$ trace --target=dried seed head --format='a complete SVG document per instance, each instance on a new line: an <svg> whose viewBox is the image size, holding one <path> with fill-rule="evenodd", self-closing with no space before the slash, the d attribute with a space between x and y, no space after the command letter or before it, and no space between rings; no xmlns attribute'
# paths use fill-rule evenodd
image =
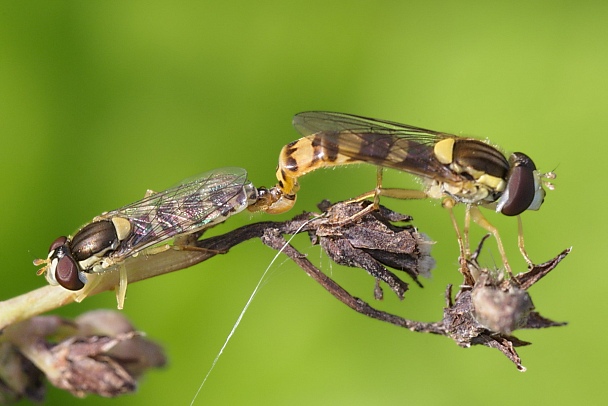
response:
<svg viewBox="0 0 608 406"><path fill-rule="evenodd" d="M476 321L489 330L497 333L509 335L515 330L525 326L527 322L529 314L535 308L527 291L523 290L511 283L504 282L498 283L486 273L482 274L472 290L471 297L473 308L473 314Z"/></svg>

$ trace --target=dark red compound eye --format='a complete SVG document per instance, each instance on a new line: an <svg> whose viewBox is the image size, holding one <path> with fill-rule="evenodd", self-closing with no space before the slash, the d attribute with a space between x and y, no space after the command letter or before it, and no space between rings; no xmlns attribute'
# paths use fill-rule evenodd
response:
<svg viewBox="0 0 608 406"><path fill-rule="evenodd" d="M55 270L55 278L58 283L63 287L69 290L79 290L84 287L84 283L80 280L79 275L79 268L74 259L70 255L66 255L60 258L59 257Z"/></svg>
<svg viewBox="0 0 608 406"><path fill-rule="evenodd" d="M532 160L526 155L522 153L515 153L510 157L511 169L508 179L508 182L504 194L508 197L501 209L501 213L510 216L518 215L529 208L533 201L536 193L536 188L534 174L536 167Z"/></svg>
<svg viewBox="0 0 608 406"><path fill-rule="evenodd" d="M54 240L52 244L51 244L48 252L50 253L63 245L67 242L67 237L63 236L61 236Z"/></svg>

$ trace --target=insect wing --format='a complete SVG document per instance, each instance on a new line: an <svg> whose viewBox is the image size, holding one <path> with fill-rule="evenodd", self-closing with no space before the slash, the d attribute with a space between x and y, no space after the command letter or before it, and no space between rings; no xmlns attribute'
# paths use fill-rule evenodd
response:
<svg viewBox="0 0 608 406"><path fill-rule="evenodd" d="M342 113L318 111L301 112L293 118L293 125L302 135L306 136L322 132L347 132L386 135L409 139L426 144L433 144L442 139L456 137L452 135L435 131L384 120L375 119Z"/></svg>
<svg viewBox="0 0 608 406"><path fill-rule="evenodd" d="M249 204L246 185L248 184L246 170L239 168L225 168L204 173L195 178L191 178L170 189L150 195L139 201L103 215L103 219L118 216L128 219L132 227L130 235L123 241L115 254L118 258L135 254L143 249L181 234L190 234L223 221L229 216L245 209Z"/></svg>
<svg viewBox="0 0 608 406"><path fill-rule="evenodd" d="M397 169L425 177L447 182L456 182L461 181L460 177L436 159L433 148L436 143L447 138L458 138L452 135L389 121L380 120L340 113L311 111L298 114L294 117L293 126L304 136L317 136L327 149L332 149L355 160L371 163L379 166Z"/></svg>

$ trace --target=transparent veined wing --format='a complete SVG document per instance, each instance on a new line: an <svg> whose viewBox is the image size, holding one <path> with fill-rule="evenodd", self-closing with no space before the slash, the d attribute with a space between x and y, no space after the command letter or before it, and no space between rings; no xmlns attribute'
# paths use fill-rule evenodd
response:
<svg viewBox="0 0 608 406"><path fill-rule="evenodd" d="M316 111L298 113L293 120L293 125L303 136L316 136L324 148L360 161L408 172L422 177L429 178L444 182L458 182L463 180L460 176L439 161L434 152L434 147L439 141L447 139L458 139L459 137L449 134L393 122L340 113Z"/></svg>
<svg viewBox="0 0 608 406"><path fill-rule="evenodd" d="M442 139L456 137L458 136L403 124L386 120L381 120L343 113L320 111L309 111L300 113L294 116L293 123L294 127L304 136L315 134L319 132L347 132L386 135L407 139L425 144L433 144Z"/></svg>
<svg viewBox="0 0 608 406"><path fill-rule="evenodd" d="M118 258L131 255L145 248L182 234L190 234L224 221L228 217L243 210L256 200L257 190L247 179L247 172L241 168L223 168L204 173L196 177L187 179L175 187L150 195L136 202L99 216L96 220L117 217L127 218L131 225L131 234L121 242L120 246L113 255Z"/></svg>

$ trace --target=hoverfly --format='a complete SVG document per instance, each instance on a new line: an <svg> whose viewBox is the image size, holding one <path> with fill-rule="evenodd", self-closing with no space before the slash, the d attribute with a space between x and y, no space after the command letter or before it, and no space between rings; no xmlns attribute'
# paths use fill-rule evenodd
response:
<svg viewBox="0 0 608 406"><path fill-rule="evenodd" d="M143 199L113 211L103 213L79 229L72 237L64 236L58 237L50 246L47 258L34 260L34 266L44 265L37 274L46 273L46 278L51 285L60 285L66 289L75 291L83 288L87 282L86 274L96 274L116 270L124 260L139 253L147 248L170 239L199 232L222 222L232 215L242 211L258 199L258 190L247 179L247 172L241 168L223 168L204 173L195 178L187 179L175 187L156 193L149 191ZM126 274L124 286L119 286L118 302L121 309L126 289Z"/></svg>
<svg viewBox="0 0 608 406"><path fill-rule="evenodd" d="M495 147L483 141L397 123L340 113L313 111L296 114L292 123L304 137L287 145L282 149L276 174L278 182L254 207L274 214L288 210L295 204L296 194L299 189L298 178L319 168L365 162L379 166L377 189L359 197L364 198L374 197L376 205L379 196L402 198L432 198L443 199L445 207L450 208L457 203L466 203L465 231L463 240L451 210L450 212L458 237L463 260L470 256L468 245L468 227L471 218L495 236L506 270L510 272L504 249L497 230L483 216L477 206L489 207L508 216L517 216L526 210L538 210L544 201L545 192L542 185L552 190L552 185L542 179L555 179L554 173L540 174L534 163L528 156L520 152L513 153L508 159ZM423 191L381 188L381 168L391 168L414 174L423 180L425 187ZM530 266L531 262L524 248L521 221L517 220L520 230L519 249Z"/></svg>

